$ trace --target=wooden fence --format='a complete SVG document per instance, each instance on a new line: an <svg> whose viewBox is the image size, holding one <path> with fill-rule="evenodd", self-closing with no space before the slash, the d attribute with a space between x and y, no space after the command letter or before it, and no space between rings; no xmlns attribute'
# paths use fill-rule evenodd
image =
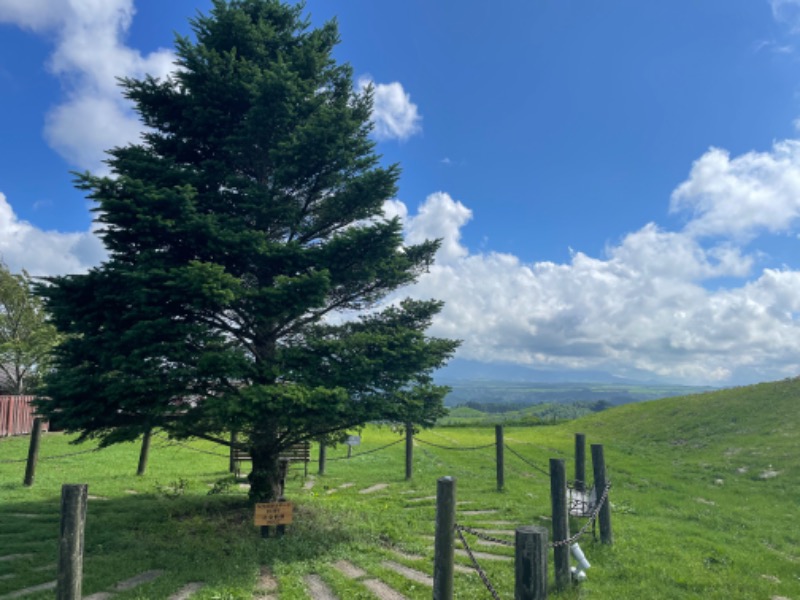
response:
<svg viewBox="0 0 800 600"><path fill-rule="evenodd" d="M28 434L33 430L34 413L34 409L32 404L33 396L0 396L0 437ZM48 425L44 424L45 431Z"/></svg>

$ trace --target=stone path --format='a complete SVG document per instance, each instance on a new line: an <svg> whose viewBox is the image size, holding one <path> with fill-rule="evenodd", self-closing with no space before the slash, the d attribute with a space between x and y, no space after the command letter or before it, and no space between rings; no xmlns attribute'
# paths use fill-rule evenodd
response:
<svg viewBox="0 0 800 600"><path fill-rule="evenodd" d="M395 560L387 559L380 562L381 568L394 573L408 581L410 585L419 585L429 588L433 587L433 566L430 553L426 552L424 556L393 549L392 553ZM380 574L375 574L347 560L338 560L329 565L334 569L363 589L362 594L372 594L379 600L408 600L402 593L381 580ZM473 521L475 528L489 535L505 536L513 539L515 522L501 520L490 520L499 510L486 507L469 510L459 510L460 515L478 517L479 521ZM159 570L151 570L119 582L108 590L85 596L83 600L111 600L120 593L126 592L155 579L164 573ZM342 600L321 574L311 573L302 578L309 600ZM262 567L252 596L253 600L280 600L279 582L267 567ZM493 548L501 544L477 539L474 545L480 545L482 551L473 550L473 555L480 561L496 561L513 562L513 556L497 553ZM56 581L51 581L0 596L0 600L15 600L33 594L56 589ZM453 566L458 576L477 578L477 573L472 566L466 564L468 555L458 542L454 553L460 558ZM192 600L205 585L201 582L189 582L166 600ZM405 491L411 495L405 498L407 507L422 507L434 502L437 497L413 491ZM0 562L31 559L34 553L0 555ZM372 494L390 487L388 483L379 483L359 490L358 494ZM356 486L351 481L328 490L328 494ZM313 489L318 479L311 477L302 485L305 490ZM37 568L41 570L54 570L57 565L49 564ZM434 538L430 535L421 535L431 546ZM471 503L462 500L459 505Z"/></svg>
<svg viewBox="0 0 800 600"><path fill-rule="evenodd" d="M360 490L358 494L367 494L376 492L388 488L390 484L383 483L379 483L370 487Z"/></svg>
<svg viewBox="0 0 800 600"><path fill-rule="evenodd" d="M358 581L378 597L379 600L407 600L407 598L380 580L372 578L366 578L367 573L358 567L344 560L341 560L333 565L338 571L347 577ZM312 600L327 600L329 598L312 596ZM334 595L333 600L339 600Z"/></svg>
<svg viewBox="0 0 800 600"><path fill-rule="evenodd" d="M96 593L89 596L84 596L83 600L107 600L113 597L116 593L130 590L143 584L152 581L164 573L160 569L144 572L125 580L121 581L114 585L111 591L101 592Z"/></svg>
<svg viewBox="0 0 800 600"><path fill-rule="evenodd" d="M304 581L310 596L315 600L338 600L338 599L319 575L315 574L304 576Z"/></svg>

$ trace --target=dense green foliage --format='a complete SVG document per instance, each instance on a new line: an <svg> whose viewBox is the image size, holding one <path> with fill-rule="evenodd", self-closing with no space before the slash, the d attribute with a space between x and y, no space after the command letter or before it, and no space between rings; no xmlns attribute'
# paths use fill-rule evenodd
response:
<svg viewBox="0 0 800 600"><path fill-rule="evenodd" d="M80 174L77 184L93 198L110 260L87 274L53 278L42 290L58 328L71 335L56 356L57 370L47 381L48 400L40 408L83 437L98 436L106 444L135 438L149 428L160 427L181 438L196 436L227 444L232 431L253 459L251 498L258 500L274 498L278 491L277 456L281 449L305 439L334 438L375 418L431 424L440 413L445 387L434 385L429 374L454 353L456 342L424 335L440 302L406 300L379 311L376 307L388 294L415 280L432 262L438 242L404 245L399 219L385 219L382 206L395 192L398 166L381 167L370 138L372 95L354 92L351 67L337 64L330 54L338 40L335 22L311 30L300 9L274 0L215 0L210 14L192 20L195 39L177 39L178 69L170 79L123 80L123 87L148 129L141 143L109 150L110 177Z"/></svg>
<svg viewBox="0 0 800 600"><path fill-rule="evenodd" d="M0 262L0 394L27 394L47 369L50 361L50 352L57 342L59 337L55 328L47 319L41 300L33 294L31 277L24 271L18 274L12 274L4 263Z"/></svg>

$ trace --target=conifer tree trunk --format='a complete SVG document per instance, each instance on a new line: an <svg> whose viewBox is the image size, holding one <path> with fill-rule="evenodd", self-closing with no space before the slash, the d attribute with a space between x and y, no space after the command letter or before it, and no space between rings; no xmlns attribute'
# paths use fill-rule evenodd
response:
<svg viewBox="0 0 800 600"><path fill-rule="evenodd" d="M263 502L276 502L281 494L281 476L279 462L280 451L276 441L277 433L272 427L267 430L251 435L251 442L250 453L252 460L252 470L248 478L250 485L249 498L252 503Z"/></svg>
<svg viewBox="0 0 800 600"><path fill-rule="evenodd" d="M250 484L249 498L252 503L263 502L274 502L278 500L281 490L280 482L279 453L255 447L251 450L252 464L252 470L248 477Z"/></svg>

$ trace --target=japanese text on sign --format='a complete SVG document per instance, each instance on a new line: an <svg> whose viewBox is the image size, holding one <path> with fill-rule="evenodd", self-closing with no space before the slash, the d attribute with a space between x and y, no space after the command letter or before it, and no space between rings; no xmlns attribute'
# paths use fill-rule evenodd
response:
<svg viewBox="0 0 800 600"><path fill-rule="evenodd" d="M283 525L292 523L293 507L292 503L288 502L277 502L273 503L259 503L255 505L254 524L258 526Z"/></svg>

